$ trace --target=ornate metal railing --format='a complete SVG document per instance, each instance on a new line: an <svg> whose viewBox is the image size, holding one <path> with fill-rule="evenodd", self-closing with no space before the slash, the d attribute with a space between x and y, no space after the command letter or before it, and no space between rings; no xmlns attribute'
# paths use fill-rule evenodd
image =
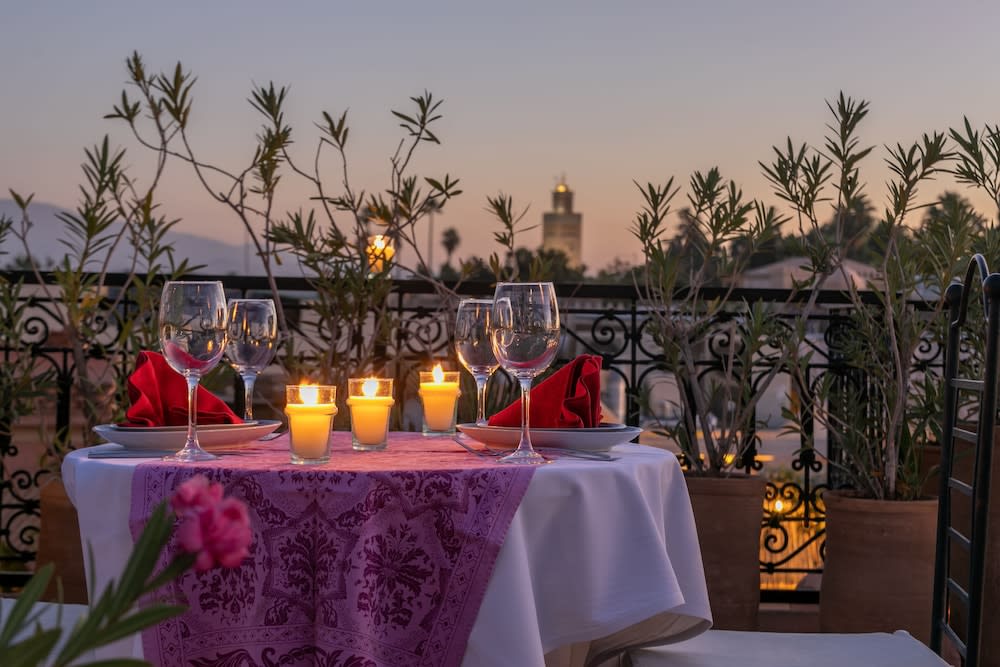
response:
<svg viewBox="0 0 1000 667"><path fill-rule="evenodd" d="M815 599L815 592L787 591L806 575L820 573L825 531L821 492L830 482L825 456L831 455L823 433L814 433L811 420L805 414L798 440L789 442L775 416L779 404L795 408L795 395L807 395L823 375L832 373L851 382L859 370L847 367L838 351L839 332L849 324L849 306L840 292L823 292L808 319L808 335L802 343L812 354L804 383L793 383L786 369L770 387L770 413L757 415L768 427L751 434L751 449L742 466L769 475L761 537L761 567L764 578L763 599ZM657 423L677 417L666 408L678 389L663 368L663 358L653 339L649 309L633 287L590 284L558 287L564 334L557 365L581 353L598 354L603 359L605 400L615 417L629 424L645 426L654 440ZM433 358L452 357L448 313L430 285L419 281L397 281L388 304L398 322L394 338L380 350L382 368L395 377L404 402L416 393L416 371ZM18 435L0 434L0 571L0 584L20 578L14 571L31 563L37 544L38 488L47 473L37 469L38 452L29 452ZM23 292L30 302L20 341L4 350L4 355L31 353L38 366L52 370L55 380L54 419L46 433L58 438L73 429L75 359L54 326L60 305L27 288ZM104 330L88 351L90 357L108 365L118 383L126 376L135 351L116 344L122 312L131 306L126 301L104 318ZM738 290L731 295L722 319L739 318L745 303L760 301L771 306L774 316L791 324L805 295L793 296L785 290ZM309 284L306 280L282 278L278 282L287 316L298 336L309 336ZM705 377L721 370L728 327L720 326L717 341L710 336L698 365ZM208 277L222 279L230 295L270 296L268 284L262 277ZM935 373L941 364L941 352L932 345L921 351L921 368ZM763 354L754 371L754 388L781 357ZM459 292L469 296L492 294L489 284L463 284ZM31 275L7 274L31 283ZM784 447L784 466L775 462ZM781 585L773 583L782 576L788 580ZM125 278L112 276L110 285Z"/></svg>

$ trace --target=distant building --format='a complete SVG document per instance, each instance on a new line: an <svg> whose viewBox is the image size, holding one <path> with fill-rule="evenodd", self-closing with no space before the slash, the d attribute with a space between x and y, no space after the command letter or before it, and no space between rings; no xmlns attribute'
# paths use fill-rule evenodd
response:
<svg viewBox="0 0 1000 667"><path fill-rule="evenodd" d="M578 267L582 265L582 214L573 212L573 193L565 183L565 179L562 179L553 192L553 210L543 214L543 236L542 247L546 250L560 250L567 256L569 266Z"/></svg>
<svg viewBox="0 0 1000 667"><path fill-rule="evenodd" d="M790 257L770 264L743 271L736 282L736 287L756 289L792 289L797 281L804 281L812 276L808 269L809 257ZM849 280L856 288L864 290L871 284L877 287L881 285L878 269L851 259L844 259L843 264L843 271L834 271L822 284L822 289L845 291L849 289Z"/></svg>

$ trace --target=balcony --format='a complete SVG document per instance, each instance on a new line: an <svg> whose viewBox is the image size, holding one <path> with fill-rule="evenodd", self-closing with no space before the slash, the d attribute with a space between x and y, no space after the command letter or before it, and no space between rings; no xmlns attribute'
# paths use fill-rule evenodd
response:
<svg viewBox="0 0 1000 667"><path fill-rule="evenodd" d="M813 602L817 599L825 532L822 489L844 484L825 462L838 454L823 432L782 433L788 425L781 417L781 408L802 408L788 374L783 373L759 401L753 447L740 466L767 479L760 547L761 597L764 602ZM9 276L24 279L27 315L21 341L11 341L3 351L7 360L21 354L32 354L36 367L54 372L56 392L30 415L17 421L0 442L0 559L8 583L16 583L33 561L38 529L38 487L49 473L36 465L48 441L67 433L71 448L89 444L73 383L75 362L62 331L53 329L55 309L62 307L31 285L30 274ZM587 284L558 287L563 333L557 366L584 352L603 357L602 396L606 419L646 428L639 442L675 450L670 440L656 433L657 425L679 417L673 410L678 386L663 368L663 358L648 329L649 312L634 287ZM397 326L377 347L376 370L395 379L398 390L393 429L419 431L418 372L432 360L450 359L457 366L449 336L449 318L454 306L444 303L425 282L396 280L387 302ZM830 373L850 380L860 372L842 362L835 343L849 316L842 293L832 291L821 293L804 342L813 352L808 373L811 379ZM305 280L282 278L277 282L293 337L303 340L325 338L349 355L352 342L317 329L310 286ZM128 375L136 349L119 343L121 315L131 306L126 300L106 316L104 334L87 349L88 363L107 365L119 383ZM254 411L263 416L279 416L286 375L277 361L262 378ZM726 312L737 318L744 303L760 301L773 305L779 317L792 317L786 290L743 290L731 294ZM270 294L265 278L220 277L230 297ZM236 376L226 368L208 379L209 386L239 409L241 393ZM490 381L493 411L515 396L513 384L502 374ZM942 350L932 345L921 352L920 372L939 373ZM698 366L708 376L723 362L710 337ZM491 284L461 284L461 296L490 295ZM459 421L472 421L472 401L461 404ZM766 373L771 366L763 357L754 373ZM353 337L372 335L370 330L352 333ZM464 396L475 396L470 384Z"/></svg>

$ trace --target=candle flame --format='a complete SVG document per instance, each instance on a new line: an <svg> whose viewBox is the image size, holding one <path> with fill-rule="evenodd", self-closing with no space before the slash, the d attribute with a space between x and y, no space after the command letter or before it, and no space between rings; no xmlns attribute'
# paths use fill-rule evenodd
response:
<svg viewBox="0 0 1000 667"><path fill-rule="evenodd" d="M314 385L304 385L300 387L299 393L302 403L308 405L316 405L318 402L318 386Z"/></svg>
<svg viewBox="0 0 1000 667"><path fill-rule="evenodd" d="M364 396L369 398L377 396L378 387L378 383L377 379L371 378L373 379L366 379L362 386L362 392Z"/></svg>
<svg viewBox="0 0 1000 667"><path fill-rule="evenodd" d="M440 363L436 364L432 371L432 376L435 383L442 383L444 380L444 372Z"/></svg>

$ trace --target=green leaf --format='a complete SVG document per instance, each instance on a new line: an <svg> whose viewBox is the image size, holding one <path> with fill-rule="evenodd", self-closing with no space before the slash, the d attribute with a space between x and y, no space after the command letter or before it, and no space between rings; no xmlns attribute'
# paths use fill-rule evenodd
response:
<svg viewBox="0 0 1000 667"><path fill-rule="evenodd" d="M167 542L173 527L173 513L168 510L167 502L165 500L156 507L134 547L119 581L119 588L112 607L118 614L128 609L142 591L146 582L156 565L159 554Z"/></svg>
<svg viewBox="0 0 1000 667"><path fill-rule="evenodd" d="M156 507L134 547L119 581L117 591L112 583L108 586L81 626L68 639L60 653L56 664L66 664L87 648L90 636L104 623L113 622L133 607L156 564L159 553L167 542L173 526L173 515L168 509L168 505L165 501Z"/></svg>
<svg viewBox="0 0 1000 667"><path fill-rule="evenodd" d="M195 554L180 554L172 562L144 586L143 594L157 590L162 586L174 580L190 568L194 563L197 557Z"/></svg>
<svg viewBox="0 0 1000 667"><path fill-rule="evenodd" d="M10 648L0 652L0 663L5 667L36 667L44 661L51 653L59 639L61 634L61 628L54 628L37 632L29 638L11 646Z"/></svg>
<svg viewBox="0 0 1000 667"><path fill-rule="evenodd" d="M417 124L416 120L407 115L394 110L390 112L395 116L409 124L413 125Z"/></svg>
<svg viewBox="0 0 1000 667"><path fill-rule="evenodd" d="M26 209L31 202L35 194L32 194L25 198L13 190L9 188L9 192L15 201L19 208L23 210Z"/></svg>
<svg viewBox="0 0 1000 667"><path fill-rule="evenodd" d="M85 637L96 633L104 619L108 616L114 594L114 585L112 581L101 594L96 604L92 604L88 614L84 618L82 623L78 625L68 637L57 658L56 664L66 664L85 649Z"/></svg>
<svg viewBox="0 0 1000 667"><path fill-rule="evenodd" d="M29 615L35 603L46 589L54 571L54 564L50 563L38 570L25 586L10 612L0 633L0 646L8 645L12 641L18 630L25 626L25 622Z"/></svg>
<svg viewBox="0 0 1000 667"><path fill-rule="evenodd" d="M88 648L96 648L132 635L144 629L185 612L188 607L181 605L155 605L136 612L110 625L101 632L98 638L91 642Z"/></svg>

